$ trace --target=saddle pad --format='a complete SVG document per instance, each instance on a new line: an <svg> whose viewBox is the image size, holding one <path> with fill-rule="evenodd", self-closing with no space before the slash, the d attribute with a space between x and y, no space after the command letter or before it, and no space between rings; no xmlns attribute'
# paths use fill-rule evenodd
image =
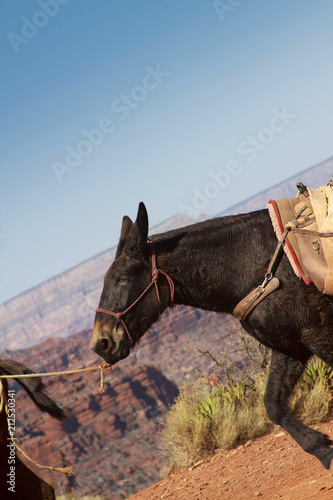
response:
<svg viewBox="0 0 333 500"><path fill-rule="evenodd" d="M285 241L284 250L297 276L303 279L306 284L314 283L321 292L333 296L333 187L326 186L314 190L308 187L306 195L300 194L295 198L276 200L270 200L267 206L276 235L279 240L284 231L289 229ZM299 212L303 206L304 209L300 215Z"/></svg>
<svg viewBox="0 0 333 500"><path fill-rule="evenodd" d="M297 214L296 206L300 203L298 198L286 198L288 199L273 200L269 200L267 207L277 239L280 240L285 229L286 224ZM289 232L285 239L284 250L296 275L300 278L308 285L313 282L301 264L301 257L295 236L292 232Z"/></svg>

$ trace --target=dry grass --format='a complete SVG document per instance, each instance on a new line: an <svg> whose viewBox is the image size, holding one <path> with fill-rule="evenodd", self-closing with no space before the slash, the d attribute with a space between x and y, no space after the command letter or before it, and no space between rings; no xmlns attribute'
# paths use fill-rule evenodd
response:
<svg viewBox="0 0 333 500"><path fill-rule="evenodd" d="M267 416L263 400L268 374L265 363L260 363L250 369L244 379L244 370L223 366L228 382L223 384L215 375L213 387L209 383L213 376L205 377L201 374L195 378L192 384L185 384L180 390L179 395L167 416L164 428L161 434L162 442L161 453L165 461L164 474L174 467L181 466L189 466L211 454L216 450L227 450L247 441L261 436L272 429L273 425ZM309 364L290 401L291 407L297 416L308 425L323 421L331 413L333 401L333 372L321 361L315 357ZM221 366L223 365L205 350L204 354L210 361L214 360Z"/></svg>
<svg viewBox="0 0 333 500"><path fill-rule="evenodd" d="M309 425L323 421L327 416L331 414L333 403L333 372L324 362L317 358L313 358L307 367L305 372L292 397L291 401L291 405L296 415L305 423Z"/></svg>
<svg viewBox="0 0 333 500"><path fill-rule="evenodd" d="M201 378L196 380L193 385L185 385L181 388L179 396L168 414L162 436L163 445L161 450L168 470L176 466L188 466L203 458L207 457L216 449L226 450L232 448L236 445L264 434L270 428L271 424L267 418L262 398L265 384L264 376L260 374L256 378L256 387L250 390L240 380L233 385L225 386L219 384L210 388L207 379Z"/></svg>

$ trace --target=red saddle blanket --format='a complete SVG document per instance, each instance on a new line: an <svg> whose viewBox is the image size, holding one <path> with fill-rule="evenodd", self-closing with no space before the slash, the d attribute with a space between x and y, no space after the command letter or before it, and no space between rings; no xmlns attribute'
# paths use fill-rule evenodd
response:
<svg viewBox="0 0 333 500"><path fill-rule="evenodd" d="M285 230L289 231L285 239L284 250L296 275L308 285L312 283L322 292L333 296L333 187L326 186L315 190L308 188L304 195L299 193L297 197L277 200L270 200L267 206L277 238L280 240Z"/></svg>

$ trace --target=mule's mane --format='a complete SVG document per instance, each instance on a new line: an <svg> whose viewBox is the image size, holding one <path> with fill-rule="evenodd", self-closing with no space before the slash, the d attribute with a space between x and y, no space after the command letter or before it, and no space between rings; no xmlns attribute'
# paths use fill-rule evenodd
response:
<svg viewBox="0 0 333 500"><path fill-rule="evenodd" d="M161 243L181 236L182 235L187 236L186 240L190 242L199 237L205 237L208 243L212 239L212 243L216 240L217 230L220 237L230 237L239 231L240 225L243 229L245 225L248 230L258 226L258 216L260 212L264 213L268 212L265 210L261 210L259 211L245 214L224 216L210 219L185 226L154 235L150 239L155 243ZM253 227L251 221L253 218ZM247 224L243 224L246 220Z"/></svg>

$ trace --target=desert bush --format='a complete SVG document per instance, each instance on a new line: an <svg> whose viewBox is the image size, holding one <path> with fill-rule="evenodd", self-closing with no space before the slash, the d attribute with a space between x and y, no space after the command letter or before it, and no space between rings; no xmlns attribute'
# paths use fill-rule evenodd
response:
<svg viewBox="0 0 333 500"><path fill-rule="evenodd" d="M270 354L260 346L256 348L254 340L242 337L241 341L250 357L247 369L242 364L236 365L229 355L224 354L222 359L218 360L207 350L200 351L210 362L214 361L216 366L222 369L224 376L213 374L205 376L201 373L195 374L192 383L184 384L168 414L161 435L162 440L161 453L165 461L164 474L174 467L181 466L189 466L218 450L227 450L260 436L272 430L273 425L267 416L263 400L268 375L267 362ZM313 358L308 365L291 398L291 407L298 417L307 424L319 423L331 413L333 401L333 371L317 358Z"/></svg>
<svg viewBox="0 0 333 500"><path fill-rule="evenodd" d="M331 414L333 403L333 370L320 359L314 356L309 363L298 385L291 398L291 406L298 417L305 423L309 425L323 421L327 416Z"/></svg>
<svg viewBox="0 0 333 500"><path fill-rule="evenodd" d="M181 388L178 397L170 410L162 433L162 444L161 452L165 460L167 469L177 466L188 466L203 458L207 457L215 450L219 449L224 450L229 449L240 443L261 435L265 433L271 425L267 418L262 398L265 384L265 376L258 373L255 377L255 386L251 389L240 380L224 385L219 383L211 388L206 377L197 378L192 385L186 384Z"/></svg>

